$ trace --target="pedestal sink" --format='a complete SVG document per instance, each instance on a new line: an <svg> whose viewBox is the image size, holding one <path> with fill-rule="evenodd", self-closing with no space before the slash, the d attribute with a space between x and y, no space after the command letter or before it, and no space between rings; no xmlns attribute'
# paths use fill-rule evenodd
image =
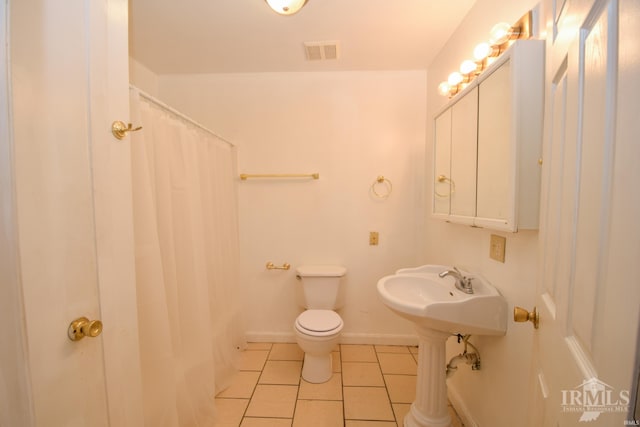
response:
<svg viewBox="0 0 640 427"><path fill-rule="evenodd" d="M451 276L440 278L439 273L452 269L452 266L426 265L420 267L397 270L396 274L384 277L378 281L377 288L380 297L384 304L397 314L412 321L415 325L419 336L419 348L416 398L404 420L404 427L449 427L451 423L447 407L446 363L445 342L452 334L497 335L505 335L507 325L507 306L506 301L495 288L481 278L465 271L461 272L467 277L472 277L473 295L463 292L455 287L455 279Z"/></svg>

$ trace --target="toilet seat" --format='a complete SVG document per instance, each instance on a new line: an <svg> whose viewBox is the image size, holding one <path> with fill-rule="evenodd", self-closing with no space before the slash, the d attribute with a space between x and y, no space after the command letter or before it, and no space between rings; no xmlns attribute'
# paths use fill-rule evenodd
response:
<svg viewBox="0 0 640 427"><path fill-rule="evenodd" d="M342 319L336 312L329 310L310 309L305 311L299 315L295 322L295 326L297 330L304 334L319 337L332 335L337 333L342 329L343 323Z"/></svg>

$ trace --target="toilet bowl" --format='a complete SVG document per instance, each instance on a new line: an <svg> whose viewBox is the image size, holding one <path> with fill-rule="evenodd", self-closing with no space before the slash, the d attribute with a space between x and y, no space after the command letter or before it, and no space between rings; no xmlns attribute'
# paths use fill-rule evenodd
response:
<svg viewBox="0 0 640 427"><path fill-rule="evenodd" d="M303 305L307 309L296 318L294 328L297 343L304 352L304 359L302 373L302 378L306 381L312 383L322 383L328 381L332 375L332 351L339 342L342 329L344 325L340 315L332 310L341 307L341 287L342 278L346 273L346 268L339 266L302 266L297 268L297 276L302 281L303 299Z"/></svg>
<svg viewBox="0 0 640 427"><path fill-rule="evenodd" d="M295 324L295 331L296 339L298 344L305 354L302 375L304 380L311 383L322 383L328 381L332 375L332 351L339 342L341 331L343 327L343 321L337 313L331 310L311 309L304 312L297 317Z"/></svg>

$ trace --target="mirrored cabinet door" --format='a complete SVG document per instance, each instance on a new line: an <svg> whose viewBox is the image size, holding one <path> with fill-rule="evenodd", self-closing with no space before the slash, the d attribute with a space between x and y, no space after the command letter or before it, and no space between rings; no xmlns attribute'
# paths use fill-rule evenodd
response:
<svg viewBox="0 0 640 427"><path fill-rule="evenodd" d="M510 219L510 194L513 190L512 161L511 126L512 120L511 116L512 112L510 84L510 61L506 61L479 85L478 132L477 207L477 217L502 220L506 223Z"/></svg>
<svg viewBox="0 0 640 427"><path fill-rule="evenodd" d="M433 211L434 215L439 215L448 216L450 212L450 198L452 190L450 175L451 141L451 110L448 109L435 119L435 139L437 143L434 149Z"/></svg>
<svg viewBox="0 0 640 427"><path fill-rule="evenodd" d="M452 185L455 185L455 190L451 195L451 205L450 214L455 216L472 217L476 216L476 179L477 145L478 91L476 87L452 107L451 132L451 177Z"/></svg>

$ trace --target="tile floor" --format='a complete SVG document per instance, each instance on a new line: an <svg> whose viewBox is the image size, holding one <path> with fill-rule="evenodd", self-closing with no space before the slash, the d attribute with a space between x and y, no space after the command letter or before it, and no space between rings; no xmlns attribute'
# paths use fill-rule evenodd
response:
<svg viewBox="0 0 640 427"><path fill-rule="evenodd" d="M216 396L218 419L215 427L380 427L399 427L415 396L417 361L417 348L404 346L354 345L339 345L332 354L334 375L325 384L311 384L300 378L304 354L296 344L274 343L250 343L246 351L242 352L240 370L231 386ZM453 427L463 426L452 407L449 406Z"/></svg>

